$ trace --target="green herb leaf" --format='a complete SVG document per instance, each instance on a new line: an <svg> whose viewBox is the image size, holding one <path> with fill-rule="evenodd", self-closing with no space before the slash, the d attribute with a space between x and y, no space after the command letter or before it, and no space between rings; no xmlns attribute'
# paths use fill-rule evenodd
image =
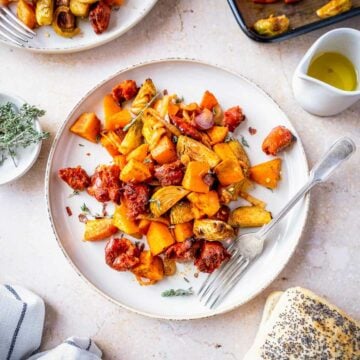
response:
<svg viewBox="0 0 360 360"><path fill-rule="evenodd" d="M0 165L10 156L13 161L15 166L17 166L16 161L15 162L17 148L25 148L40 141L49 137L49 132L39 132L34 125L36 119L44 115L44 111L25 103L18 112L13 104L10 102L0 106L0 152L1 156Z"/></svg>
<svg viewBox="0 0 360 360"><path fill-rule="evenodd" d="M142 116L144 111L151 106L154 102L159 96L162 93L160 92L159 92L154 95L154 96L144 107L139 113L139 114L134 117L129 124L126 125L123 129L123 131L128 131L129 129L136 121L138 119Z"/></svg>
<svg viewBox="0 0 360 360"><path fill-rule="evenodd" d="M161 206L161 203L159 199L151 199L150 198L149 203L153 202L156 203L158 208L162 207Z"/></svg>
<svg viewBox="0 0 360 360"><path fill-rule="evenodd" d="M73 193L72 193L67 197L70 198L74 196L76 196L80 194L80 191L76 190L74 190Z"/></svg>
<svg viewBox="0 0 360 360"><path fill-rule="evenodd" d="M241 135L241 141L242 145L249 148L250 147L247 141L244 136Z"/></svg>
<svg viewBox="0 0 360 360"><path fill-rule="evenodd" d="M91 211L90 210L84 202L83 205L81 206L81 210L84 214L85 213L91 214Z"/></svg>
<svg viewBox="0 0 360 360"><path fill-rule="evenodd" d="M190 288L186 290L182 289L176 289L178 290L172 289L166 290L161 293L161 296L164 297L184 296L190 296L194 294L194 292L192 288L190 286Z"/></svg>

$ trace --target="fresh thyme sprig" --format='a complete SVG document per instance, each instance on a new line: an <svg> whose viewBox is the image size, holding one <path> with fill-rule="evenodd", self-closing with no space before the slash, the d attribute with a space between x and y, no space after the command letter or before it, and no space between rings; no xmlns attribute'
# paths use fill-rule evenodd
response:
<svg viewBox="0 0 360 360"><path fill-rule="evenodd" d="M194 292L192 288L191 287L186 290L182 289L176 289L178 290L172 289L166 290L161 293L161 296L164 297L182 296L190 296L194 294Z"/></svg>
<svg viewBox="0 0 360 360"><path fill-rule="evenodd" d="M136 121L138 119L142 116L144 111L151 106L154 102L159 96L161 93L162 92L157 92L154 96L144 107L131 121L130 123L126 125L123 129L123 131L128 131L129 129Z"/></svg>
<svg viewBox="0 0 360 360"><path fill-rule="evenodd" d="M8 103L0 106L0 165L10 156L13 161L15 166L18 166L15 160L16 156L16 149L20 147L25 148L40 141L49 137L49 132L39 132L34 126L34 121L45 114L44 111L25 103L17 112L14 104Z"/></svg>

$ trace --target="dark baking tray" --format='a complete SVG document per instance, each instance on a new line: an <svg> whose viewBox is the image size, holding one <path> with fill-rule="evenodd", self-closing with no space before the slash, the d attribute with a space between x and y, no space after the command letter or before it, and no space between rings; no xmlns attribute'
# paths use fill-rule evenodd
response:
<svg viewBox="0 0 360 360"><path fill-rule="evenodd" d="M252 0L227 0L238 23L247 36L256 41L263 42L277 42L291 38L349 18L360 14L360 0L353 0L353 6L351 10L333 17L325 19L318 18L316 14L316 10L326 4L328 0L304 0L295 4L286 4L282 1L272 4L254 4ZM270 16L271 14L278 15L286 14L290 20L290 29L283 34L272 37L267 37L261 36L252 30L252 26L256 20Z"/></svg>

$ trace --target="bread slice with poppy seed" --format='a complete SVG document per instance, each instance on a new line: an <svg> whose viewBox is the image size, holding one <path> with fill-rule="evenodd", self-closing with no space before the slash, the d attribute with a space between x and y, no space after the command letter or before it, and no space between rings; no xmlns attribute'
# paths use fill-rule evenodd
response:
<svg viewBox="0 0 360 360"><path fill-rule="evenodd" d="M360 360L360 323L350 317L344 312L327 301L308 290L300 287L289 288L285 293L278 292L271 294L266 303L261 324L254 343L243 360L255 360L259 359L272 360L313 359L330 360Z"/></svg>

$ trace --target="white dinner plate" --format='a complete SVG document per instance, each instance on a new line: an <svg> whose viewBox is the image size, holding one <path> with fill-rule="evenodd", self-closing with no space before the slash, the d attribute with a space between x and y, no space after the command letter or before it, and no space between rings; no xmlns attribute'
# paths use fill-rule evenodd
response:
<svg viewBox="0 0 360 360"><path fill-rule="evenodd" d="M78 25L81 31L79 35L69 39L57 35L51 26L43 26L36 29L35 31L37 35L26 44L24 48L26 50L43 53L68 53L81 51L93 48L104 44L118 37L126 32L134 26L150 11L158 0L125 0L124 5L112 11L109 27L104 33L99 35L95 34L88 20L82 20L78 21ZM8 45L15 46L11 43L0 37L0 42ZM12 4L11 9L16 14L16 4Z"/></svg>
<svg viewBox="0 0 360 360"><path fill-rule="evenodd" d="M206 274L195 277L196 270L193 265L179 265L177 275L169 277L153 286L143 287L139 285L132 274L114 271L104 263L104 255L105 241L95 242L82 242L84 226L78 219L81 205L85 202L93 212L101 212L101 204L85 193L77 196L69 197L72 191L56 174L60 168L81 165L90 175L99 163L108 163L112 159L100 145L92 144L69 132L69 128L81 113L95 111L102 118L102 100L104 95L110 92L113 86L125 79L135 79L139 85L147 78L152 78L158 90L164 89L184 97L186 102L200 101L204 91L209 90L215 94L224 109L237 105L242 107L247 117L245 122L240 125L235 136L243 135L249 145L248 152L252 165L272 159L261 151L261 142L273 127L281 124L289 128L297 137L296 145L279 155L283 159L282 180L278 188L273 191L257 186L252 194L267 202L267 208L276 215L290 197L305 183L308 177L308 168L305 154L300 139L290 121L275 102L257 86L242 76L216 66L190 60L172 59L145 63L123 70L97 86L84 96L69 115L57 135L49 157L46 174L46 192L49 214L57 240L65 255L77 272L94 288L109 299L126 308L147 316L169 319L190 319L201 318L229 311L248 301L258 294L272 282L288 262L297 245L305 223L308 209L308 198L302 200L272 234L261 257L252 265L220 307L212 311L200 304L196 296L166 298L161 296L162 291L170 288L185 289L191 286L196 290L204 279ZM250 135L248 131L249 126L257 129L256 135ZM69 217L65 209L68 205L71 209L74 215ZM184 278L189 279L190 285Z"/></svg>

